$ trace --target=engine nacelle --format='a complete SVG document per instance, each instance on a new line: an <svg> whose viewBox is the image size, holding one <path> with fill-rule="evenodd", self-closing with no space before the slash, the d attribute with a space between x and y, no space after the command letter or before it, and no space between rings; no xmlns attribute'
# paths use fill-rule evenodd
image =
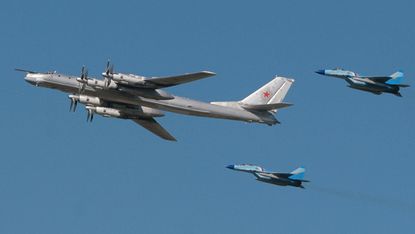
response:
<svg viewBox="0 0 415 234"><path fill-rule="evenodd" d="M132 74L127 74L117 73L112 75L112 80L113 80L120 84L128 85L138 87L147 87L151 88L155 86L145 81L146 78L145 77Z"/></svg>
<svg viewBox="0 0 415 234"><path fill-rule="evenodd" d="M94 112L98 114L106 117L110 117L121 118L123 117L120 110L112 108L102 107L94 107L96 108L92 109Z"/></svg>
<svg viewBox="0 0 415 234"><path fill-rule="evenodd" d="M118 86L114 83L116 82L110 82L108 86L107 85L107 81L103 80L93 79L88 79L86 83L89 87L90 86L94 88L103 89L116 89Z"/></svg>
<svg viewBox="0 0 415 234"><path fill-rule="evenodd" d="M96 97L88 96L84 95L80 95L78 98L79 102L83 103L84 104L88 104L96 106L99 106L104 104L104 100L103 102L100 98Z"/></svg>
<svg viewBox="0 0 415 234"><path fill-rule="evenodd" d="M147 107L141 107L137 109L127 108L118 109L114 108L104 107L99 106L95 107L87 107L92 110L96 113L98 114L106 117L123 118L129 119L142 118L159 117L164 116L163 112L159 110Z"/></svg>

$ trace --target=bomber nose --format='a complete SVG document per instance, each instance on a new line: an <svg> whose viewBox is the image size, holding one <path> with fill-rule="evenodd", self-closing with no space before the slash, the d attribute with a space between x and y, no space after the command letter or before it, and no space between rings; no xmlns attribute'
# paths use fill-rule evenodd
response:
<svg viewBox="0 0 415 234"><path fill-rule="evenodd" d="M230 165L226 166L226 168L230 169L234 169L234 165Z"/></svg>
<svg viewBox="0 0 415 234"><path fill-rule="evenodd" d="M24 79L25 81L31 84L36 85L36 78L31 75L32 74L27 74Z"/></svg>
<svg viewBox="0 0 415 234"><path fill-rule="evenodd" d="M315 73L323 75L325 75L325 70L321 69L316 71L315 72Z"/></svg>

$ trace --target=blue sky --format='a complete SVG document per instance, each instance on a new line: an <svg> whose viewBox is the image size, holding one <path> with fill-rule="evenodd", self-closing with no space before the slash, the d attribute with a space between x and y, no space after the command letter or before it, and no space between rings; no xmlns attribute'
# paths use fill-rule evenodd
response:
<svg viewBox="0 0 415 234"><path fill-rule="evenodd" d="M415 95L412 87L402 91L403 99L390 95L377 96L347 88L345 82L320 76L312 72L321 68L343 67L366 75L385 75L400 69L406 73L406 83L414 85L414 1L345 2L319 1L300 2L296 1L243 1L55 1L6 1L0 9L2 82L0 89L2 95L0 177L0 233L369 233L412 233L415 214L415 188L413 184ZM176 143L161 141L130 121L97 117L92 124L86 123L86 113L81 107L74 113L68 113L69 101L64 93L34 87L24 82L23 75L12 70L17 67L43 71L52 70L77 75L84 64L89 67L90 75L99 77L109 57L115 65L116 70L150 76L159 76L204 70L216 71L216 77L168 89L172 93L206 101L242 99L278 74L297 79L285 100L296 105L278 112L277 118L283 123L274 127L223 120L191 117L169 113L159 121L180 140ZM305 190L282 187L256 182L252 176L227 170L224 166L234 163L254 163L274 171L289 171L299 166L307 167L306 177L312 181Z"/></svg>

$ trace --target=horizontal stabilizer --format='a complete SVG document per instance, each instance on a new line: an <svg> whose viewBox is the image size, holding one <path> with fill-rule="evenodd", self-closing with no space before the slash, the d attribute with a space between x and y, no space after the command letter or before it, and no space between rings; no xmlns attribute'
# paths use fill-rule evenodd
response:
<svg viewBox="0 0 415 234"><path fill-rule="evenodd" d="M294 105L290 103L279 102L281 103L263 104L256 104L258 105L252 104L243 104L242 102L241 106L246 109L262 111L268 111L285 108Z"/></svg>
<svg viewBox="0 0 415 234"><path fill-rule="evenodd" d="M410 87L410 85L406 84L390 84L390 85L404 88L406 87Z"/></svg>
<svg viewBox="0 0 415 234"><path fill-rule="evenodd" d="M208 71L202 71L200 72L192 73L174 76L164 77L160 77L150 78L146 79L146 82L149 82L159 86L166 87L168 87L186 83L205 78L210 77L216 75L215 73Z"/></svg>

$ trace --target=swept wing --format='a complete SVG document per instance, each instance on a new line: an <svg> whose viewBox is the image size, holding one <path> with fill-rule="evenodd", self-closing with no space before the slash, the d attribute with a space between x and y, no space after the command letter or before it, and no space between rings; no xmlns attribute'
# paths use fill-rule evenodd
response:
<svg viewBox="0 0 415 234"><path fill-rule="evenodd" d="M146 118L144 119L133 119L131 120L138 124L150 131L156 135L166 140L174 141L178 141L165 129L153 118Z"/></svg>
<svg viewBox="0 0 415 234"><path fill-rule="evenodd" d="M208 71L202 71L200 72L192 73L180 75L163 77L148 78L145 81L156 85L162 87L169 87L194 81L197 80L209 77L216 75L215 73Z"/></svg>
<svg viewBox="0 0 415 234"><path fill-rule="evenodd" d="M384 83L390 79L392 78L389 76L362 76L358 78L365 78L371 80L375 82Z"/></svg>

